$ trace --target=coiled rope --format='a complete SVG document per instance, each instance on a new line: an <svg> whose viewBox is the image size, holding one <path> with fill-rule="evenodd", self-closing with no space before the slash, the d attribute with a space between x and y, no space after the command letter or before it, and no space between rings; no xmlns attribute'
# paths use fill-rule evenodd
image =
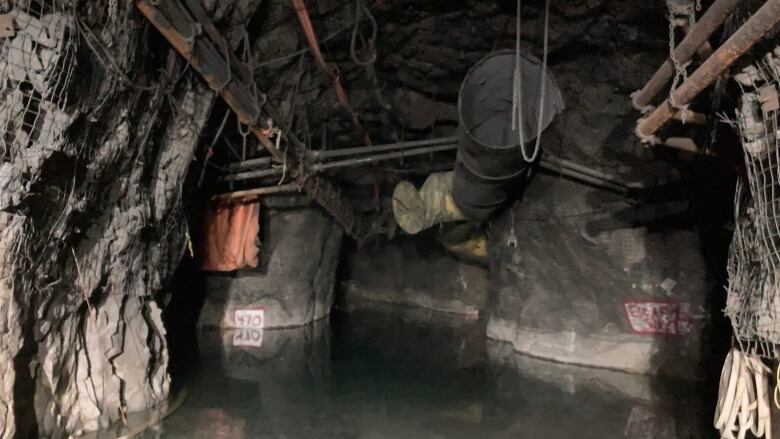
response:
<svg viewBox="0 0 780 439"><path fill-rule="evenodd" d="M377 54L375 48L376 41L378 34L378 25L374 16L365 4L363 0L355 0L355 21L351 36L350 47L350 54L354 63L362 67L368 66L377 61ZM358 57L356 44L363 15L367 17L371 26L371 35L367 42L369 52L366 59L362 60ZM363 39L361 34L361 41Z"/></svg>
<svg viewBox="0 0 780 439"><path fill-rule="evenodd" d="M518 131L519 135L520 150L525 161L529 163L535 161L539 154L541 141L541 134L543 126L544 105L545 101L544 98L546 90L549 28L549 18L550 0L545 0L545 10L543 44L543 55L541 76L539 92L539 113L537 121L537 130L534 149L530 155L525 148L525 139L523 131L522 100L522 81L521 74L522 60L520 54L522 20L521 16L522 4L522 0L517 0L517 11L515 53L515 64L513 86L512 117L512 129Z"/></svg>

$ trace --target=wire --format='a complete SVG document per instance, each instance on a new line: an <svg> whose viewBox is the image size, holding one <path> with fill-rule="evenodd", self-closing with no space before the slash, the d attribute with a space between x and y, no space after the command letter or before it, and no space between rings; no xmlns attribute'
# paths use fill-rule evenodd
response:
<svg viewBox="0 0 780 439"><path fill-rule="evenodd" d="M512 128L517 129L520 143L520 150L525 161L529 163L534 162L537 158L539 154L541 142L541 135L543 128L543 122L547 76L548 45L549 37L549 18L550 0L545 0L545 11L543 45L543 55L538 104L539 108L539 114L537 120L537 129L535 143L533 152L529 155L525 148L525 139L523 131L522 103L522 84L520 48L521 34L521 22L522 0L517 0L517 21L515 55L515 68L513 86L513 118Z"/></svg>
<svg viewBox="0 0 780 439"><path fill-rule="evenodd" d="M254 65L255 68L263 67L274 64L282 62L287 61L311 51L308 47L277 58L271 59ZM348 24L343 27L335 31L327 36L320 41L326 42L331 40L348 30L354 25L352 24Z"/></svg>

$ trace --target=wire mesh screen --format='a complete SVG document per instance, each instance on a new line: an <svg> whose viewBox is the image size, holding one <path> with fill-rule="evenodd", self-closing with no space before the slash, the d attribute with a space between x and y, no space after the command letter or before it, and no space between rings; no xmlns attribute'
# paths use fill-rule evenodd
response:
<svg viewBox="0 0 780 439"><path fill-rule="evenodd" d="M74 117L65 110L68 104L66 92L75 67L76 57L76 37L72 31L72 21L53 0L19 0L10 2L0 2L0 281L8 281L17 254L24 245L26 224L24 214L15 212L34 181L39 177L42 163L55 151L63 149L65 131Z"/></svg>
<svg viewBox="0 0 780 439"><path fill-rule="evenodd" d="M0 162L21 162L26 171L34 173L48 152L60 149L64 131L71 122L71 117L65 110L67 103L66 91L74 70L75 60L75 38L70 17L58 9L54 0L29 2L19 1L0 15L0 134ZM0 167L0 179L5 174Z"/></svg>
<svg viewBox="0 0 780 439"><path fill-rule="evenodd" d="M735 334L743 350L774 358L778 356L780 344L780 242L780 151L778 147L778 108L778 84L780 80L780 51L775 51L734 77L743 88L736 123L741 137L746 167L747 180L738 182L735 204L736 227L730 250L728 265L729 281L726 313L731 319Z"/></svg>

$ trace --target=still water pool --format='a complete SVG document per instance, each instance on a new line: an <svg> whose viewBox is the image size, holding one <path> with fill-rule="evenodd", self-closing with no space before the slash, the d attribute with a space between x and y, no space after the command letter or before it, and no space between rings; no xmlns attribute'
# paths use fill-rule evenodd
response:
<svg viewBox="0 0 780 439"><path fill-rule="evenodd" d="M486 341L483 322L418 311L361 310L336 314L330 319L304 328L266 331L261 333L203 332L197 336L197 356L176 360L176 392L186 389L186 399L158 425L140 434L142 438L266 438L270 439L499 438L694 438L714 436L708 426L709 414L695 383L663 382L652 378L550 363L514 354L506 345Z"/></svg>

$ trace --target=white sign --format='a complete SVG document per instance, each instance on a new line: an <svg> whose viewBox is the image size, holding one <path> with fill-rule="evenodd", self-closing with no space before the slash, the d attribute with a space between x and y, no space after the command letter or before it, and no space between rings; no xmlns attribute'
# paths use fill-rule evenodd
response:
<svg viewBox="0 0 780 439"><path fill-rule="evenodd" d="M263 336L263 329L238 329L234 331L233 340L233 345L236 346L254 347L258 348L262 346Z"/></svg>
<svg viewBox="0 0 780 439"><path fill-rule="evenodd" d="M264 329L264 309L239 309L235 310L234 319L235 327L239 329Z"/></svg>

